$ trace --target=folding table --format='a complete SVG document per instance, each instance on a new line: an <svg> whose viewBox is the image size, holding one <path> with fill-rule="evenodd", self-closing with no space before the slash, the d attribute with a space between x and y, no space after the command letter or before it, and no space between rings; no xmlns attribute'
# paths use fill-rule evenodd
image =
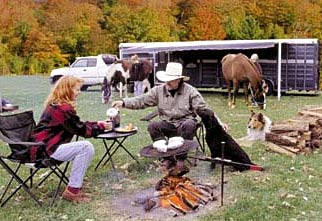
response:
<svg viewBox="0 0 322 221"><path fill-rule="evenodd" d="M132 155L128 149L124 144L124 141L129 137L136 134L138 130L132 130L134 131L126 132L118 132L114 131L108 132L98 135L95 139L102 139L104 144L105 149L105 153L104 154L97 165L96 164L95 170L99 167L104 160L103 166L107 164L106 163L110 161L114 171L115 171L115 167L112 158L119 148L121 148L134 160L139 164L139 161ZM107 141L112 141L112 142L108 147Z"/></svg>

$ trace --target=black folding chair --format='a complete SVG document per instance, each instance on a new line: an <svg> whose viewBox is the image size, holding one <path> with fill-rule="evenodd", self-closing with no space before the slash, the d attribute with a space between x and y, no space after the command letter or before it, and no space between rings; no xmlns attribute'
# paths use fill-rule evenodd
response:
<svg viewBox="0 0 322 221"><path fill-rule="evenodd" d="M10 176L7 184L0 197L0 206L3 207L22 187L28 194L38 205L42 206L42 204L33 191L33 179L37 173L43 169L49 170L46 176L38 183L37 187L39 186L53 174L54 174L59 178L59 182L53 197L49 206L53 206L58 194L60 187L63 181L67 186L68 179L65 175L70 162L67 162L62 170L58 167L62 162L53 159L48 157L37 161L38 162L29 162L29 153L28 149L32 146L39 146L40 148L44 148L44 143L40 142L30 142L30 137L34 127L35 123L32 110L28 110L23 112L3 115L0 115L0 139L9 146L11 154L4 156L0 153L0 164ZM26 172L20 170L23 166L27 166L29 169L29 175L26 175ZM12 186L14 180L18 183L17 187Z"/></svg>
<svg viewBox="0 0 322 221"><path fill-rule="evenodd" d="M205 135L204 126L202 122L200 121L198 121L197 126L195 132L195 137L199 145L199 147L204 154L205 152ZM158 115L158 111L154 111L145 116L140 119L142 121L150 121Z"/></svg>

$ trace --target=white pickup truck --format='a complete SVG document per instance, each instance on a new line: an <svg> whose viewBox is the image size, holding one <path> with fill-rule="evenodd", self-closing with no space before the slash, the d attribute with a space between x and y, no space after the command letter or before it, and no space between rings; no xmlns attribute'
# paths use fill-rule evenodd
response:
<svg viewBox="0 0 322 221"><path fill-rule="evenodd" d="M90 86L98 85L102 84L103 80L107 73L112 63L117 60L117 56L110 54L102 54L95 56L77 57L75 61L68 67L65 67L52 70L50 76L50 83L54 84L59 78L65 75L71 75L79 77L84 80L84 84L81 90L86 90Z"/></svg>

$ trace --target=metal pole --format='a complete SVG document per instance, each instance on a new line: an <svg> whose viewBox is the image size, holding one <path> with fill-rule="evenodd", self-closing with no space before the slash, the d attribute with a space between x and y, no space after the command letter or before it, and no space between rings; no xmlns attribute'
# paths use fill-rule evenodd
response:
<svg viewBox="0 0 322 221"><path fill-rule="evenodd" d="M223 206L224 190L224 161L223 163L224 159L224 151L225 143L223 140L221 143L221 157L222 161L221 166L221 206Z"/></svg>
<svg viewBox="0 0 322 221"><path fill-rule="evenodd" d="M278 45L278 68L277 66L278 74L277 78L278 80L278 94L277 96L279 101L281 97L281 70L282 54L282 44L279 40Z"/></svg>
<svg viewBox="0 0 322 221"><path fill-rule="evenodd" d="M222 160L221 158L217 157L216 158L204 157L188 156L188 158L191 158L195 160L208 161L218 163L222 163L222 162L226 165L236 165L243 166L246 168L244 169L255 171L263 171L265 170L262 166L254 164L249 164L237 162L233 161L229 159L226 159Z"/></svg>

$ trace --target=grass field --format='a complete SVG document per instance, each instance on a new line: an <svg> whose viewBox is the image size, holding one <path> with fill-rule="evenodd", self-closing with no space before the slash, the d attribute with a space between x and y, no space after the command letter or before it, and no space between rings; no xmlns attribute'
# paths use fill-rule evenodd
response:
<svg viewBox="0 0 322 221"><path fill-rule="evenodd" d="M322 154L320 150L308 155L300 155L294 158L266 151L262 143L258 142L249 147L243 147L253 161L267 168L265 172L226 173L227 186L225 194L225 206L195 217L188 220L198 220L257 221L265 220L270 221L301 221L305 220L314 221L321 220L322 214L321 206L322 202L322 169L321 164ZM38 207L22 191L15 199L10 201L4 208L0 208L0 220L85 220L89 221L98 220L139 220L134 216L120 212L112 206L113 199L140 190L151 188L163 175L155 169L153 160L139 157L141 165L137 165L124 151L119 151L113 159L123 179L117 180L109 164L95 172L94 168L103 152L102 142L94 139L90 139L96 149L95 156L85 178L85 188L93 194L94 200L88 205L75 205L61 199L57 200L55 207ZM16 77L0 77L0 92L2 97L8 99L19 106L20 110L33 109L37 121L43 108L43 103L50 89L48 77L38 76L18 76ZM205 91L201 92L209 105L223 121L229 125L229 132L233 137L238 138L246 135L246 124L251 111L243 104L241 95L237 101L237 107L232 110L227 109L226 93L221 92ZM276 97L268 97L267 110L262 111L274 121L292 118L296 115L297 111L307 106L322 106L321 95L288 94L278 101ZM106 106L101 103L100 98L99 87L93 87L79 96L77 112L83 120L98 120L105 119ZM133 123L139 127L138 135L129 138L126 143L132 153L136 155L142 147L150 143L150 139L146 131L147 123L138 120L154 109L149 109L136 111L121 109L122 124ZM191 175L194 179L198 179L216 184L220 183L220 169L210 172L208 163L200 163L199 167L192 168ZM53 187L57 184L54 180L45 186L40 188L38 196L46 202L50 202L47 198L51 196ZM4 170L0 167L0 190L3 188L8 177ZM7 153L5 144L0 142L0 154ZM178 218L169 218L166 220L178 220Z"/></svg>

